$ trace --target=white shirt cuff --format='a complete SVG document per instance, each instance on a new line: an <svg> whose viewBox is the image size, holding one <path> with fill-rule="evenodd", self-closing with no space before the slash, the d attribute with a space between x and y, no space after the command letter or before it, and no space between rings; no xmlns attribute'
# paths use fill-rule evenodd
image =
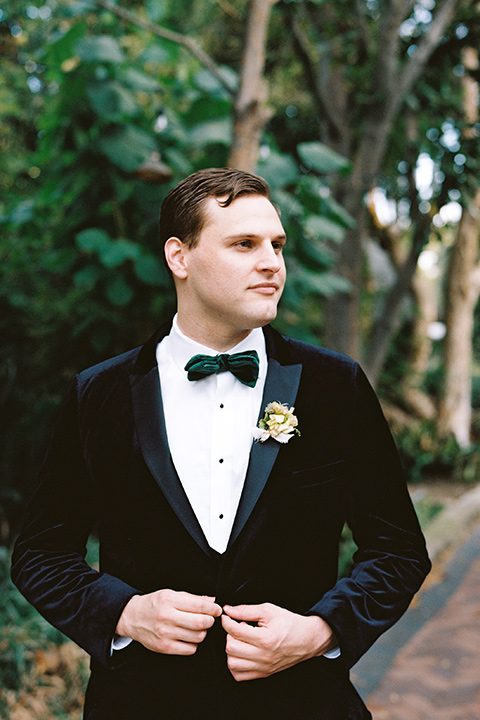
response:
<svg viewBox="0 0 480 720"><path fill-rule="evenodd" d="M341 653L340 647L336 647L331 650L325 653L324 654L323 656L328 659L336 659L336 658L340 657Z"/></svg>
<svg viewBox="0 0 480 720"><path fill-rule="evenodd" d="M125 648L132 642L132 638L122 636L115 634L111 644L111 655L113 655L113 652L121 650Z"/></svg>

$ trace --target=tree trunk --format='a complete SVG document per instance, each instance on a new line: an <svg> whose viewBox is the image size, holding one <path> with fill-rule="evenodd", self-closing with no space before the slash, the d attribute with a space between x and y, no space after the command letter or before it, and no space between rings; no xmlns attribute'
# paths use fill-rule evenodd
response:
<svg viewBox="0 0 480 720"><path fill-rule="evenodd" d="M351 288L348 293L337 293L328 298L325 304L325 317L324 342L326 346L347 354L358 360L361 356L361 298L363 286L363 247L367 232L367 212L364 201L365 196L373 187L380 170L393 120L380 113L373 113L366 121L365 130L360 147L354 159L352 174L338 190L340 200L356 222L354 229L347 232L338 253L336 271L350 282Z"/></svg>
<svg viewBox="0 0 480 720"><path fill-rule="evenodd" d="M243 170L253 172L257 163L261 138L265 126L274 112L267 107L268 90L264 78L266 47L271 10L278 0L250 0L246 27L239 86L234 105L234 125L233 140L228 165ZM130 11L118 6L111 0L95 0L96 3L120 17L125 21L136 25L162 38L183 46L197 58L216 78L228 93L232 93L232 89L214 60L196 43L194 39L145 20Z"/></svg>
<svg viewBox="0 0 480 720"><path fill-rule="evenodd" d="M264 77L264 72L269 22L272 9L277 0L250 0L243 51L242 63L239 86L234 105L234 136L228 166L254 173L258 158L260 143L265 126L273 113L267 106L268 91Z"/></svg>
<svg viewBox="0 0 480 720"><path fill-rule="evenodd" d="M464 210L459 224L456 242L452 250L449 267L446 302L447 306L447 314L446 318L447 330L444 353L445 361L445 369L443 393L440 404L438 421L440 434L446 436L453 433L460 447L468 447L471 440L471 377L474 312L480 293L480 264L478 260L480 239L480 188L478 188L474 198ZM471 127L467 127L464 134L468 137L473 137L473 127L479 117L479 84L468 71L462 79L464 95L464 118ZM466 69L473 72L478 71L479 64L478 51L472 47L463 50L463 61Z"/></svg>
<svg viewBox="0 0 480 720"><path fill-rule="evenodd" d="M426 215L421 213L419 209L419 199L415 179L414 169L417 159L418 126L416 118L412 115L407 113L407 136L408 142L405 151L405 157L410 165L409 178L409 194L411 206L411 215L413 222L413 231L411 235L410 249L406 258L399 261L399 248L396 249L395 263L397 267L397 277L391 288L387 290L382 309L379 315L375 320L365 356L365 369L372 384L376 386L391 342L399 328L402 318L404 302L412 287L412 283L417 269L418 258L429 237L431 219ZM392 250L396 248L396 244L392 244ZM391 234L392 240L396 235Z"/></svg>
<svg viewBox="0 0 480 720"><path fill-rule="evenodd" d="M366 234L365 229L365 217L357 212L354 216L356 223L355 230L349 230L344 237L335 268L336 272L350 283L350 290L346 292L338 292L324 301L325 315L322 343L326 347L346 354L358 361L361 357L361 285L363 254L363 241Z"/></svg>
<svg viewBox="0 0 480 720"><path fill-rule="evenodd" d="M361 350L361 299L363 287L363 240L366 234L366 213L364 203L365 196L374 186L380 173L393 124L410 90L421 76L432 54L440 42L444 32L453 19L454 13L461 0L444 0L436 9L430 26L419 42L415 53L402 63L399 29L411 10L412 3L400 1L381 4L381 17L375 41L365 36L365 42L371 44L367 51L377 57L369 94L371 99L365 106L362 128L357 150L350 149L348 155L353 161L353 173L338 189L337 199L342 203L356 222L355 229L347 232L338 255L336 271L351 282L351 292L334 294L325 302L325 319L324 344L359 358ZM319 107L328 107L327 116L337 120L339 115L338 103L327 96L326 90L329 86L324 77L329 68L324 61L325 52L320 45L314 53L297 33L296 41L301 43L302 51L298 57L305 66L307 79L313 77L313 70L323 81L309 84ZM335 129L339 138L332 148L345 153L345 131L351 139L357 128L350 127L343 131L341 122L335 122ZM324 29L319 25L316 29L322 39Z"/></svg>
<svg viewBox="0 0 480 720"><path fill-rule="evenodd" d="M446 319L447 329L444 354L445 373L443 393L440 404L438 421L440 434L445 437L452 433L461 447L468 447L470 443L471 411L471 377L474 310L480 291L480 284L478 280L479 269L476 265L479 248L480 222L480 190L478 190L471 206L463 211L457 234L456 242L452 250L449 268L447 290L447 314Z"/></svg>
<svg viewBox="0 0 480 720"><path fill-rule="evenodd" d="M437 412L435 402L421 388L428 368L432 350L432 341L428 334L428 327L438 319L438 302L435 289L431 281L417 272L412 281L412 289L415 299L415 306L417 310L412 331L412 348L408 362L409 372L402 384L402 396L409 407L420 419L435 419Z"/></svg>
<svg viewBox="0 0 480 720"><path fill-rule="evenodd" d="M364 369L372 384L375 388L392 338L399 329L402 317L403 302L411 286L421 248L414 241L409 256L400 270L392 288L387 292L379 319L374 326L374 331L369 346L369 350L364 362Z"/></svg>

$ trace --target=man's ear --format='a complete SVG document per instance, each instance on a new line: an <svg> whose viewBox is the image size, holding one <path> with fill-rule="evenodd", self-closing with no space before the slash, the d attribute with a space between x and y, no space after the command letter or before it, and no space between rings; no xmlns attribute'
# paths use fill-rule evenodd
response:
<svg viewBox="0 0 480 720"><path fill-rule="evenodd" d="M167 263L174 277L180 279L185 279L187 276L187 271L186 254L188 249L185 243L183 243L178 237L171 237L165 242L164 250Z"/></svg>

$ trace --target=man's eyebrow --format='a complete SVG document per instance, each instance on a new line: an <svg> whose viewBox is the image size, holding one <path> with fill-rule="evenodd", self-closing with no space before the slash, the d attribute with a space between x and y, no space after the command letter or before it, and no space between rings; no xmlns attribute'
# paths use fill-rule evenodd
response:
<svg viewBox="0 0 480 720"><path fill-rule="evenodd" d="M264 237L255 233L239 233L234 235L230 235L225 238L226 240L249 239L258 239ZM279 240L286 241L287 237L285 233L276 235L271 240Z"/></svg>

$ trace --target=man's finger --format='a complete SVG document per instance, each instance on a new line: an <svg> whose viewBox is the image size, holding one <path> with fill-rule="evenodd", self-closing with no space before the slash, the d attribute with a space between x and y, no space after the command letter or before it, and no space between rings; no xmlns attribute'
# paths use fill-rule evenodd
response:
<svg viewBox="0 0 480 720"><path fill-rule="evenodd" d="M253 627L241 621L239 622L231 618L226 615L222 615L222 625L227 634L245 643L256 645L260 639L262 628Z"/></svg>
<svg viewBox="0 0 480 720"><path fill-rule="evenodd" d="M235 681L238 682L248 681L258 679L265 676L256 672L242 672L238 673L234 671L230 671Z"/></svg>
<svg viewBox="0 0 480 720"><path fill-rule="evenodd" d="M190 656L196 653L198 645L197 643L191 643L178 640L176 641L171 641L167 647L162 646L162 648L155 651L165 654L183 656Z"/></svg>
<svg viewBox="0 0 480 720"><path fill-rule="evenodd" d="M222 613L222 608L214 602L214 598L206 596L197 596L184 591L175 593L174 604L177 610L181 610L185 612L204 614L214 617L219 617Z"/></svg>
<svg viewBox="0 0 480 720"><path fill-rule="evenodd" d="M175 610L172 616L172 620L175 626L181 627L195 631L204 631L210 628L215 623L215 618L211 615L180 610Z"/></svg>
<svg viewBox="0 0 480 720"><path fill-rule="evenodd" d="M225 605L223 609L224 613L233 618L240 621L253 622L258 622L269 619L270 615L269 610L270 605L265 603L258 605L243 605L233 606Z"/></svg>
<svg viewBox="0 0 480 720"><path fill-rule="evenodd" d="M189 643L198 645L200 643L205 639L207 632L206 630L194 630L186 628L178 627L175 630L175 640L185 643Z"/></svg>
<svg viewBox="0 0 480 720"><path fill-rule="evenodd" d="M227 664L230 671L234 671L237 673L251 672L254 671L258 672L258 670L253 662L246 658L239 658L236 656L229 656L227 659Z"/></svg>
<svg viewBox="0 0 480 720"><path fill-rule="evenodd" d="M227 662L229 670L233 677L237 682L256 679L263 677L265 677L265 673L253 663L247 660L239 659L235 657L229 657Z"/></svg>
<svg viewBox="0 0 480 720"><path fill-rule="evenodd" d="M226 642L226 653L229 658L233 658L242 659L246 661L253 662L261 661L262 657L262 650L257 646L239 640L228 634Z"/></svg>

